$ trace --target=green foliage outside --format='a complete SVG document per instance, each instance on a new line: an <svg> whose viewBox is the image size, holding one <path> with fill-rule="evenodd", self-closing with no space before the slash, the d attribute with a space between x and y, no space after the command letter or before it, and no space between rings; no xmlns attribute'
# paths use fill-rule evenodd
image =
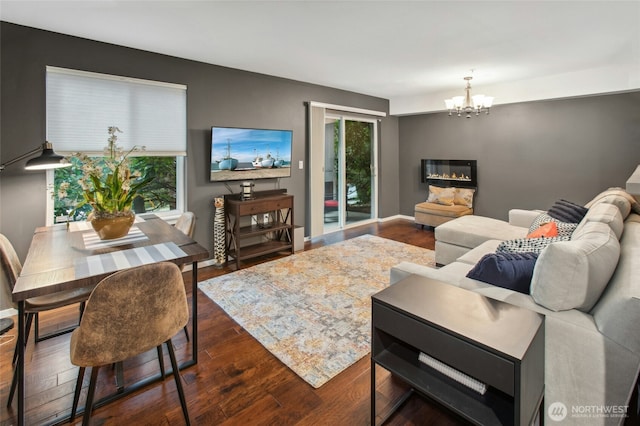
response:
<svg viewBox="0 0 640 426"><path fill-rule="evenodd" d="M372 140L372 123L345 120L345 126L346 184L355 186L358 194L358 199L355 204L357 206L371 206L371 189L372 185L371 178L372 150L371 142ZM337 171L339 170L338 164L339 158L339 121L334 127L334 150L336 162L335 168L336 174L335 179L338 181Z"/></svg>

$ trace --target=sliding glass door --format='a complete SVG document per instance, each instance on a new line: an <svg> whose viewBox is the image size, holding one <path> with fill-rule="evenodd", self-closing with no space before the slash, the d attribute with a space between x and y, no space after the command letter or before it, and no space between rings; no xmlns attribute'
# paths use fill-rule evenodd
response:
<svg viewBox="0 0 640 426"><path fill-rule="evenodd" d="M374 219L377 214L375 203L376 197L376 183L375 174L377 159L376 151L377 129L376 120L350 117L342 115L327 114L325 118L324 173L324 233L330 232L351 225Z"/></svg>

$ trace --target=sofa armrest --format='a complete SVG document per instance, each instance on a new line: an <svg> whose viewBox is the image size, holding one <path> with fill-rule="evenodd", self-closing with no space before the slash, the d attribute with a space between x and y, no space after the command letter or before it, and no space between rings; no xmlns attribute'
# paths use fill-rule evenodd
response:
<svg viewBox="0 0 640 426"><path fill-rule="evenodd" d="M511 209L509 212L509 224L520 227L529 228L533 222L540 214L544 213L544 211L540 210Z"/></svg>

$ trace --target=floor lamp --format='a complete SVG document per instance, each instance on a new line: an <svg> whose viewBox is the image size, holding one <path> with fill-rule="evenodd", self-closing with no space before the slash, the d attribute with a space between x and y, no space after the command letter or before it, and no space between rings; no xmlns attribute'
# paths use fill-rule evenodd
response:
<svg viewBox="0 0 640 426"><path fill-rule="evenodd" d="M65 157L57 154L53 151L52 144L48 142L46 142L39 147L32 150L4 163L0 164L0 172L4 170L5 167L32 156L42 151L40 156L28 160L25 166L25 170L44 170L71 166L71 163L67 161ZM0 336L15 326L12 318L0 318Z"/></svg>
<svg viewBox="0 0 640 426"><path fill-rule="evenodd" d="M4 163L0 164L0 171L3 171L5 167L32 156L40 152L42 152L40 156L28 160L25 166L25 170L43 170L57 168L67 167L71 166L64 156L59 155L54 152L51 143L46 142L39 147L32 150Z"/></svg>

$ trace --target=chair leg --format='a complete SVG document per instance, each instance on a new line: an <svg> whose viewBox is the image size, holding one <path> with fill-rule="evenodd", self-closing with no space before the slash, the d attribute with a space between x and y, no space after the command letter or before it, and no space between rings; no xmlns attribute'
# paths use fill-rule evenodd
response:
<svg viewBox="0 0 640 426"><path fill-rule="evenodd" d="M115 378L116 382L117 393L122 393L124 390L124 378L123 361L115 362L116 376Z"/></svg>
<svg viewBox="0 0 640 426"><path fill-rule="evenodd" d="M7 403L7 408L11 407L12 402L17 386L17 377L18 379L17 372L17 368L14 368L14 370L11 387Z"/></svg>
<svg viewBox="0 0 640 426"><path fill-rule="evenodd" d="M16 343L12 362L14 370L9 396L8 395L7 407L10 407L17 387L17 368L18 348ZM33 314L27 314L26 324L25 325L26 329L25 338L25 348L27 345L28 337L31 324L33 318Z"/></svg>
<svg viewBox="0 0 640 426"><path fill-rule="evenodd" d="M77 408L82 385L85 371L85 367L80 367L76 383L73 402L70 417L70 424L74 421Z"/></svg>
<svg viewBox="0 0 640 426"><path fill-rule="evenodd" d="M177 363L173 347L170 339L166 341L166 342L172 366L173 372L174 377L178 391L180 401L185 420L187 426L190 426L189 416L186 401Z"/></svg>
<svg viewBox="0 0 640 426"><path fill-rule="evenodd" d="M185 325L183 329L186 337L187 342L188 341L190 341L188 329L186 325Z"/></svg>
<svg viewBox="0 0 640 426"><path fill-rule="evenodd" d="M90 420L92 413L93 406L93 402L98 373L100 367L94 366L92 369L89 388L87 398L85 405L85 410L82 425L85 426L89 426Z"/></svg>
<svg viewBox="0 0 640 426"><path fill-rule="evenodd" d="M157 346L157 351L158 359L160 367L162 379L164 380L165 376L165 371L163 354L162 345L158 345L160 346Z"/></svg>

